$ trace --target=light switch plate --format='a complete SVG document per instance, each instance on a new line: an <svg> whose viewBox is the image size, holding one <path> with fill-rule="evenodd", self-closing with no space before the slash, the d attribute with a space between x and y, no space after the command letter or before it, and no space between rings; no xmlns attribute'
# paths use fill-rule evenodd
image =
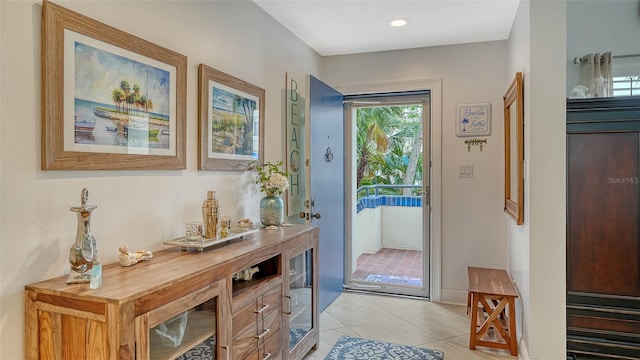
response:
<svg viewBox="0 0 640 360"><path fill-rule="evenodd" d="M460 164L459 168L458 177L459 178L473 178L473 164Z"/></svg>

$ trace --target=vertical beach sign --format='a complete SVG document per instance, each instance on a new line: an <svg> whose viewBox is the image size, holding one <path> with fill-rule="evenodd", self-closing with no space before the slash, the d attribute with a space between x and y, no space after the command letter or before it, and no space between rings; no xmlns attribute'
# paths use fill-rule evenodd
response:
<svg viewBox="0 0 640 360"><path fill-rule="evenodd" d="M285 77L286 79L286 143L286 163L289 174L289 181L290 187L287 193L287 216L296 216L305 210L304 202L305 198L305 170L304 166L305 148L305 102L302 96L304 92L302 88L303 84L296 79L288 72Z"/></svg>

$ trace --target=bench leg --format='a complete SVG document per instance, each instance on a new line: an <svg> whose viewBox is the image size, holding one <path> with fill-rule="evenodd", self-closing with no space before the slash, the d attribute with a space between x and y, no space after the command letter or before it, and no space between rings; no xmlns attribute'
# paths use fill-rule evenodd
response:
<svg viewBox="0 0 640 360"><path fill-rule="evenodd" d="M470 322L470 333L469 348L475 351L476 345L476 334L477 320L478 312L477 307L478 301L477 296L479 296L471 291L468 296L469 300Z"/></svg>
<svg viewBox="0 0 640 360"><path fill-rule="evenodd" d="M510 351L512 356L517 356L518 354L517 340L516 331L516 319L515 306L515 302L513 297L509 297L508 300L509 324L510 346Z"/></svg>

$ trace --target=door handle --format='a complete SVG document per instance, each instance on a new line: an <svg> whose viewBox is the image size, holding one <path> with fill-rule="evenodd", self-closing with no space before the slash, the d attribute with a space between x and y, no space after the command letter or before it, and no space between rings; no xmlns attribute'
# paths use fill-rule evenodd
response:
<svg viewBox="0 0 640 360"><path fill-rule="evenodd" d="M299 217L303 219L307 219L311 218L320 219L322 216L320 212L309 215L308 214L304 212L300 212L299 215Z"/></svg>

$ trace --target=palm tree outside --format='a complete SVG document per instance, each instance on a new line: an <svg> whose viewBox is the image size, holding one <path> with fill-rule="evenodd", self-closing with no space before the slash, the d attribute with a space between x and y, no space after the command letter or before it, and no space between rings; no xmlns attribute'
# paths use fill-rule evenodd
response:
<svg viewBox="0 0 640 360"><path fill-rule="evenodd" d="M365 107L356 109L357 175L357 188L366 185L386 184L393 185L418 185L422 183L422 105L403 105L401 106L387 106ZM385 191L396 194L410 195L412 190L407 188L402 190L385 189Z"/></svg>

